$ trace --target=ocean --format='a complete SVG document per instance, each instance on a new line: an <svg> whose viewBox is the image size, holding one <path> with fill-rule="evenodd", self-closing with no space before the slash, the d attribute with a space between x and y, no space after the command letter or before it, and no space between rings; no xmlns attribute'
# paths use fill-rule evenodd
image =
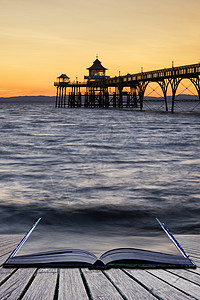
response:
<svg viewBox="0 0 200 300"><path fill-rule="evenodd" d="M126 245L133 246L134 236L136 243L143 236L143 241L148 246L153 235L157 236L161 229L155 220L157 216L174 234L200 234L200 115L196 113L167 113L148 111L141 112L137 111L110 109L55 109L53 101L45 104L35 103L30 104L0 103L0 141L1 145L0 150L0 234L25 234L39 217L43 217L35 231L36 242L32 244L32 248L73 247L83 248L96 252L109 248Z"/></svg>

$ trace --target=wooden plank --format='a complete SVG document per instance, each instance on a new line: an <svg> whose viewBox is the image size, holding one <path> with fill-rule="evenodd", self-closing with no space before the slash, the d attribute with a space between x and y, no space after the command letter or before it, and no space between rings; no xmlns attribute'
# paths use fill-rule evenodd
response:
<svg viewBox="0 0 200 300"><path fill-rule="evenodd" d="M196 250L192 249L194 250L189 249L188 252L189 255L192 255L200 259L200 251L198 250Z"/></svg>
<svg viewBox="0 0 200 300"><path fill-rule="evenodd" d="M16 244L12 244L10 245L6 245L3 247L1 247L0 252L0 257L6 254L11 252L15 249L17 245Z"/></svg>
<svg viewBox="0 0 200 300"><path fill-rule="evenodd" d="M81 270L73 268L75 269L60 269L59 291L58 294L58 300L67 300L65 299L74 300L79 299L88 300L88 296L84 285L81 276L80 271Z"/></svg>
<svg viewBox="0 0 200 300"><path fill-rule="evenodd" d="M36 270L37 269L32 268L29 268L25 269L19 269L2 285L0 291L0 298L1 300L8 299L12 299L10 300L17 299L18 299L26 287L30 280Z"/></svg>
<svg viewBox="0 0 200 300"><path fill-rule="evenodd" d="M0 266L3 265L3 264L11 254L15 248L14 246L13 249L4 253L4 254L1 255L3 256L0 256Z"/></svg>
<svg viewBox="0 0 200 300"><path fill-rule="evenodd" d="M17 246L21 240L22 237L20 236L16 236L18 237L10 238L11 239L0 238L0 256L2 256L6 252L13 251ZM2 237L1 235L0 237Z"/></svg>
<svg viewBox="0 0 200 300"><path fill-rule="evenodd" d="M189 249L194 249L195 251L199 251L200 249L200 235L177 235L175 236L180 243L183 248L187 251L189 252Z"/></svg>
<svg viewBox="0 0 200 300"><path fill-rule="evenodd" d="M198 255L196 255L191 252L187 251L186 253L190 259L194 262L196 260L200 260L200 256Z"/></svg>
<svg viewBox="0 0 200 300"><path fill-rule="evenodd" d="M196 269L187 270L190 272L195 273L200 275L200 268L196 268Z"/></svg>
<svg viewBox="0 0 200 300"><path fill-rule="evenodd" d="M189 257L192 253L193 254L200 258L200 252L197 248L193 247L194 248L190 248L187 246L182 248L186 249L185 250L185 251Z"/></svg>
<svg viewBox="0 0 200 300"><path fill-rule="evenodd" d="M1 234L0 237L0 241L1 243L5 241L10 242L8 241L19 240L17 239L21 240L22 239L24 235L17 234L7 235Z"/></svg>
<svg viewBox="0 0 200 300"><path fill-rule="evenodd" d="M137 282L132 279L120 269L111 269L107 271L105 271L106 274L109 278L112 283L116 286L119 291L120 289L121 294L125 297L129 299L148 299L146 300L156 299L153 295Z"/></svg>
<svg viewBox="0 0 200 300"><path fill-rule="evenodd" d="M20 236L19 238L15 238L11 239L7 240L9 239L1 239L0 237L0 250L1 248L1 247L5 247L7 244L9 246L14 244L18 244L21 240Z"/></svg>
<svg viewBox="0 0 200 300"><path fill-rule="evenodd" d="M10 253L16 248L18 244L15 243L15 244L8 245L4 247L3 246L0 253L0 257L4 256L6 254Z"/></svg>
<svg viewBox="0 0 200 300"><path fill-rule="evenodd" d="M180 240L182 242L187 241L185 242L190 241L188 242L193 241L195 242L196 240L197 242L200 241L200 235L198 234L176 234L175 237L178 241Z"/></svg>
<svg viewBox="0 0 200 300"><path fill-rule="evenodd" d="M9 245L14 243L18 243L22 240L22 236L18 235L19 236L13 236L13 237L11 236L10 238L2 237L2 234L0 237L0 247L2 246Z"/></svg>
<svg viewBox="0 0 200 300"><path fill-rule="evenodd" d="M148 270L148 272L163 280L164 281L169 284L191 296L196 297L194 298L199 299L200 291L200 286L197 285L189 281L178 276L168 272L164 270Z"/></svg>
<svg viewBox="0 0 200 300"><path fill-rule="evenodd" d="M21 236L14 237L9 239L4 238L3 239L1 235L0 238L1 236L0 241L0 256L6 251L4 250L8 251L10 251L8 250L13 251L19 243L21 240Z"/></svg>
<svg viewBox="0 0 200 300"><path fill-rule="evenodd" d="M54 269L49 268L47 269L39 269L33 281L25 294L22 299L25 300L30 300L34 299L41 300L39 299L46 300L53 300L54 298L56 288L56 284L57 280L58 270L54 268Z"/></svg>
<svg viewBox="0 0 200 300"><path fill-rule="evenodd" d="M167 300L175 299L178 300L182 300L191 299L191 297L187 296L175 288L162 281L162 280L157 278L151 274L144 270L136 270L138 269L133 270L129 269L125 269L125 272L129 273L133 278L139 282L154 294L156 297Z"/></svg>
<svg viewBox="0 0 200 300"><path fill-rule="evenodd" d="M123 299L119 293L116 289L112 284L100 270L94 270L82 269L83 274L85 278L87 285L91 295L92 300L98 299L105 300L119 300Z"/></svg>
<svg viewBox="0 0 200 300"><path fill-rule="evenodd" d="M20 235L9 236L5 235L0 235L0 242L2 241L2 243L0 243L0 261L0 265L2 265L8 257L17 246L21 240L22 238L22 236Z"/></svg>
<svg viewBox="0 0 200 300"><path fill-rule="evenodd" d="M174 269L171 270L172 269L168 270L167 271L173 274L178 275L178 276L193 282L196 284L200 285L200 275L190 272L187 270L182 269L178 270Z"/></svg>
<svg viewBox="0 0 200 300"><path fill-rule="evenodd" d="M3 265L3 264L12 252L12 251L9 252L0 257L0 266Z"/></svg>
<svg viewBox="0 0 200 300"><path fill-rule="evenodd" d="M5 279L7 278L12 274L14 270L17 270L12 268L6 269L2 267L0 267L0 285L3 281L7 280Z"/></svg>

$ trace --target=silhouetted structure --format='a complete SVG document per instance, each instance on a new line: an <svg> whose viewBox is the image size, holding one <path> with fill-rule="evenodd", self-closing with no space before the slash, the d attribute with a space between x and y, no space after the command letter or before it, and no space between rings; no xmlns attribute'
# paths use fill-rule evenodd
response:
<svg viewBox="0 0 200 300"><path fill-rule="evenodd" d="M89 70L89 76L84 76L84 79L88 79L88 81L96 81L110 78L110 77L105 75L105 73L107 69L108 68L103 67L101 63L98 58L97 56L95 61L94 61L92 66L86 69Z"/></svg>
<svg viewBox="0 0 200 300"><path fill-rule="evenodd" d="M176 93L181 80L188 79L193 83L198 93L200 101L200 64L195 64L176 67L168 68L146 72L142 72L134 74L128 74L124 76L112 77L106 76L106 69L101 63L97 57L92 66L88 68L89 72L89 76L84 76L85 82L77 82L71 83L68 76L65 73L58 77L59 81L54 83L57 89L56 100L56 107L65 107L66 105L69 107L98 107L103 108L116 107L121 108L125 107L130 108L128 107L143 109L144 94L147 87L150 82L157 82L163 91L165 106L165 110L168 111L167 92L168 87L170 86L172 91L172 98L171 111L174 112L174 106ZM108 93L109 88L114 88L114 92ZM123 92L123 88L129 88L129 92ZM68 90L68 100L66 104L67 88ZM81 91L85 90L83 99Z"/></svg>

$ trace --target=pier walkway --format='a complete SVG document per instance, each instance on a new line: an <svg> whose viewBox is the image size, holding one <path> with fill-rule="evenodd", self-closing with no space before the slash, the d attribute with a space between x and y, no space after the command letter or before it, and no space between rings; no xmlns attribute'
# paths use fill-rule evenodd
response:
<svg viewBox="0 0 200 300"><path fill-rule="evenodd" d="M200 235L177 235L176 237L196 264L198 269L172 269L168 270L150 269L141 270L137 269L112 269L104 271L73 268L69 269L64 269L50 268L46 269L40 268L23 268L11 269L2 267L3 263L21 239L23 236L15 235L0 235L0 299L10 299L14 300L21 299L45 299L49 300L64 299L74 300L89 299L113 300L122 299L149 299L167 299L171 300L200 299Z"/></svg>
<svg viewBox="0 0 200 300"><path fill-rule="evenodd" d="M200 63L175 67L167 68L145 72L141 71L140 73L111 77L105 75L105 70L108 70L102 66L100 61L97 58L92 67L88 68L89 72L89 76L85 76L85 82L70 82L69 78L66 74L62 74L54 84L57 89L55 107L68 107L72 108L76 107L97 108L130 108L143 110L145 93L147 88L150 83L156 83L160 88L163 95L163 103L165 107L165 111L169 111L174 112L175 100L179 86L184 79L188 79L191 85L193 85L197 94L196 106L200 101ZM169 104L167 93L170 88L171 92L171 99ZM191 92L189 88L185 86L185 91Z"/></svg>

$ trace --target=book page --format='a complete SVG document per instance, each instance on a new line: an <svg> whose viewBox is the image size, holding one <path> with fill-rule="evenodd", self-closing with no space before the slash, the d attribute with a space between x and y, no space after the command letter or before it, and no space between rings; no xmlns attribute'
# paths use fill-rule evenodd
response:
<svg viewBox="0 0 200 300"><path fill-rule="evenodd" d="M70 249L81 249L92 253L99 257L108 250L119 248L132 248L153 251L170 254L182 255L156 221L155 222L155 228L158 230L145 232L138 232L138 234L131 234L131 232L127 230L120 230L119 226L105 227L102 224L101 228L92 227L88 231L83 228L66 228L66 230L60 230L60 227L50 225L47 231L47 225L41 221L17 254L18 255L23 255L55 250Z"/></svg>

